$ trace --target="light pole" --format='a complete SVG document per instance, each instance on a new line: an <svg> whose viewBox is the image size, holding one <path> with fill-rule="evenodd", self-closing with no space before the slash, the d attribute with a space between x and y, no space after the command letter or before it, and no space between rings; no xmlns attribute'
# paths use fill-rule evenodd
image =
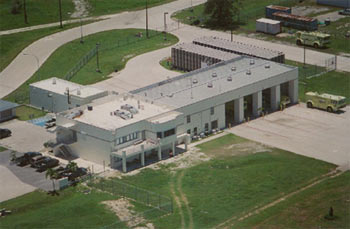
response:
<svg viewBox="0 0 350 229"><path fill-rule="evenodd" d="M164 12L164 40L166 40L167 25L166 20L166 16L168 13L169 12Z"/></svg>
<svg viewBox="0 0 350 229"><path fill-rule="evenodd" d="M96 43L96 61L97 67L96 72L101 73L99 62L99 47L100 43Z"/></svg>
<svg viewBox="0 0 350 229"><path fill-rule="evenodd" d="M148 23L148 0L146 0L146 37L149 38Z"/></svg>
<svg viewBox="0 0 350 229"><path fill-rule="evenodd" d="M62 11L61 0L58 0L59 6L59 10L60 24L60 28L63 28L62 19Z"/></svg>
<svg viewBox="0 0 350 229"><path fill-rule="evenodd" d="M26 0L23 0L23 6L24 14L24 18L25 24L28 24L27 16L26 5Z"/></svg>

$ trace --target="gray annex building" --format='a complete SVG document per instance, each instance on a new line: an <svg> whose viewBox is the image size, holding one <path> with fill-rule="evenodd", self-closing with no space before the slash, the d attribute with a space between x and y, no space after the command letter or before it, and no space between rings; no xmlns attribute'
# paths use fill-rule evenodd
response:
<svg viewBox="0 0 350 229"><path fill-rule="evenodd" d="M224 128L231 124L238 124L248 117L257 117L263 109L273 111L278 109L281 96L288 96L293 104L298 102L298 68L266 60L240 56L233 59L204 68L127 93L118 95L111 95L98 99L91 103L57 114L57 141L59 145L55 148L58 153L69 153L100 164L105 164L123 171L127 173L130 162L137 161L142 167L151 159L161 160L165 155L177 153L177 145L184 144L186 149L191 137Z"/></svg>

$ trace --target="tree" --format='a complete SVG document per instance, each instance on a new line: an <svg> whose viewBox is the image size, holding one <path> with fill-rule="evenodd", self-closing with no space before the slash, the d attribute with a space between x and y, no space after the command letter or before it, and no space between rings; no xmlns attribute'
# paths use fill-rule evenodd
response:
<svg viewBox="0 0 350 229"><path fill-rule="evenodd" d="M234 15L237 15L242 5L243 0L208 0L205 4L205 6L204 13L210 16L208 22L210 26L225 28L232 28L232 27L234 23Z"/></svg>
<svg viewBox="0 0 350 229"><path fill-rule="evenodd" d="M20 0L13 0L12 3L11 13L14 14L18 14L22 6L20 2Z"/></svg>
<svg viewBox="0 0 350 229"><path fill-rule="evenodd" d="M56 193L55 187L55 183L54 180L57 176L57 171L53 170L55 169L50 168L48 169L47 170L45 175L47 179L49 177L52 182L53 186L53 192L51 193Z"/></svg>
<svg viewBox="0 0 350 229"><path fill-rule="evenodd" d="M68 169L72 172L75 172L78 168L77 163L71 161L66 165L66 169Z"/></svg>

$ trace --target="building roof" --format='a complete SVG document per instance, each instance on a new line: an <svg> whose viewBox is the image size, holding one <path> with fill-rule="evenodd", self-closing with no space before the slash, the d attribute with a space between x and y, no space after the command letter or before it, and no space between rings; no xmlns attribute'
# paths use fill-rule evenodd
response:
<svg viewBox="0 0 350 229"><path fill-rule="evenodd" d="M164 115L164 113L172 111L174 108L167 105L158 104L154 102L132 94L125 93L118 95L110 95L106 97L96 100L92 103L88 105L76 108L60 113L60 114L75 120L76 121L84 123L108 130L114 130L118 128L132 124L140 121L155 117L159 115ZM123 106L127 104L130 105L135 109L133 113L121 108ZM115 113L118 110L124 112L124 114L130 116L125 119ZM89 110L88 106L92 106L92 110Z"/></svg>
<svg viewBox="0 0 350 229"><path fill-rule="evenodd" d="M182 50L193 53L208 57L214 58L220 60L227 60L239 57L239 55L236 55L236 54L223 51L206 47L192 43L183 43L175 46L173 48Z"/></svg>
<svg viewBox="0 0 350 229"><path fill-rule="evenodd" d="M240 42L232 41L232 42L228 40L220 38L214 37L202 37L194 40L193 39L193 43L205 46L210 46L215 47L219 49L225 50L238 54L244 55L253 56L265 59L270 59L283 55L283 53L281 52L252 45Z"/></svg>
<svg viewBox="0 0 350 229"><path fill-rule="evenodd" d="M21 106L15 103L9 102L4 100L0 100L0 112L3 111L10 109L17 108L15 107Z"/></svg>
<svg viewBox="0 0 350 229"><path fill-rule="evenodd" d="M52 78L51 78L34 83L30 84L30 86L31 86L45 90L55 93L59 94L64 95L67 93L67 89L69 90L69 94L72 96L80 97L81 98L85 98L102 93L104 92L104 91L94 87L81 85L68 81L54 77Z"/></svg>
<svg viewBox="0 0 350 229"><path fill-rule="evenodd" d="M244 57L240 58L218 63L207 68L196 70L192 72L139 89L133 91L131 92L148 98L163 104L169 104L178 108L212 97L246 86L280 75L280 74L294 70L296 67L289 66L266 60L256 58ZM247 75L248 69L251 74Z"/></svg>
<svg viewBox="0 0 350 229"><path fill-rule="evenodd" d="M256 21L259 22L269 24L280 24L280 21L270 19L266 18L261 18Z"/></svg>

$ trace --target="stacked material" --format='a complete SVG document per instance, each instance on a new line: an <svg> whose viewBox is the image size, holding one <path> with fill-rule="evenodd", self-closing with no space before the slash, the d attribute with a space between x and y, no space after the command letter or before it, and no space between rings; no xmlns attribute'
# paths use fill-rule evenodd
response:
<svg viewBox="0 0 350 229"><path fill-rule="evenodd" d="M235 41L231 42L231 41L215 37L204 37L193 40L193 43L199 45L223 51L240 55L250 56L260 58L277 62L284 63L285 57L284 53L277 51L260 47L257 46Z"/></svg>
<svg viewBox="0 0 350 229"><path fill-rule="evenodd" d="M174 68L186 71L191 71L205 67L219 62L228 60L239 57L238 55L231 53L215 49L205 47L191 43L183 43L173 47L171 53L172 59L172 63Z"/></svg>

